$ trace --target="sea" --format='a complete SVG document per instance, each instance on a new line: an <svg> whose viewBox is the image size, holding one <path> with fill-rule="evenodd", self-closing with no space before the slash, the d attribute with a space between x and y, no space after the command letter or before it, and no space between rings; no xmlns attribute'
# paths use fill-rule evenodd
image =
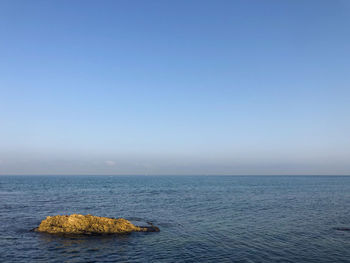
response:
<svg viewBox="0 0 350 263"><path fill-rule="evenodd" d="M350 177L342 176L0 176L0 262L316 262L350 262ZM30 231L48 216L73 214L74 213L129 219L136 224L151 222L160 228L160 232L137 233L113 236L86 236L68 237L56 236Z"/></svg>

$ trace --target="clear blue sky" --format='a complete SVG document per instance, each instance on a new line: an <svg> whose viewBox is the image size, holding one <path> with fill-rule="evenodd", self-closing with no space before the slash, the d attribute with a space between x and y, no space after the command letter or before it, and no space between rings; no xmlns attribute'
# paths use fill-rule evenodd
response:
<svg viewBox="0 0 350 263"><path fill-rule="evenodd" d="M291 0L193 1L32 1L0 0L0 174L332 174L350 174L350 1Z"/></svg>

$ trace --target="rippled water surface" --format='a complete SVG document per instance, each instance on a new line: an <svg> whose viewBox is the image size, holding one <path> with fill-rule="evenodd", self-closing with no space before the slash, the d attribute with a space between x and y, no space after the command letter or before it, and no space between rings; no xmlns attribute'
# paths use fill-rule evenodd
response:
<svg viewBox="0 0 350 263"><path fill-rule="evenodd" d="M0 262L350 262L350 232L336 230L336 228L350 228L350 177L283 177L267 176L257 177L203 176L190 177L182 176L130 176L126 177L92 176L0 176ZM37 226L47 215L68 214L73 213L90 214L111 217L121 217L140 222L150 221L160 227L161 233L136 233L121 236L64 238L28 231Z"/></svg>

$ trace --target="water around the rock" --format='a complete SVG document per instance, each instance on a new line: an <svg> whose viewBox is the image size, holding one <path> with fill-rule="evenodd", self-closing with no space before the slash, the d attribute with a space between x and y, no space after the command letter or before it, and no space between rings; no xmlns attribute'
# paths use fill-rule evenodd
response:
<svg viewBox="0 0 350 263"><path fill-rule="evenodd" d="M350 262L350 232L336 230L350 228L350 177L293 176L285 177L264 176L260 177L188 176L121 177L93 176L42 176L14 177L0 176L0 262L46 262L50 263L65 262L237 262ZM90 214L105 217L124 218L137 226L148 226L148 221L159 227L161 231L156 233L133 232L127 235L65 237L28 231L38 226L48 215L67 215L75 213L85 215Z"/></svg>

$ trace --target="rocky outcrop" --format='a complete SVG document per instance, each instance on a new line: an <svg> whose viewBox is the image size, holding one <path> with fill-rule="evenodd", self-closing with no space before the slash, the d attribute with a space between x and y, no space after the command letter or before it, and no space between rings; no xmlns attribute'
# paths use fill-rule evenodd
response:
<svg viewBox="0 0 350 263"><path fill-rule="evenodd" d="M82 234L86 235L107 234L122 234L134 232L158 232L159 228L155 226L151 225L147 227L141 227L133 225L130 221L122 218L115 219L113 218L101 217L89 215L71 214L73 215L65 215L49 216L44 220L41 223L34 231L47 233L54 234Z"/></svg>

